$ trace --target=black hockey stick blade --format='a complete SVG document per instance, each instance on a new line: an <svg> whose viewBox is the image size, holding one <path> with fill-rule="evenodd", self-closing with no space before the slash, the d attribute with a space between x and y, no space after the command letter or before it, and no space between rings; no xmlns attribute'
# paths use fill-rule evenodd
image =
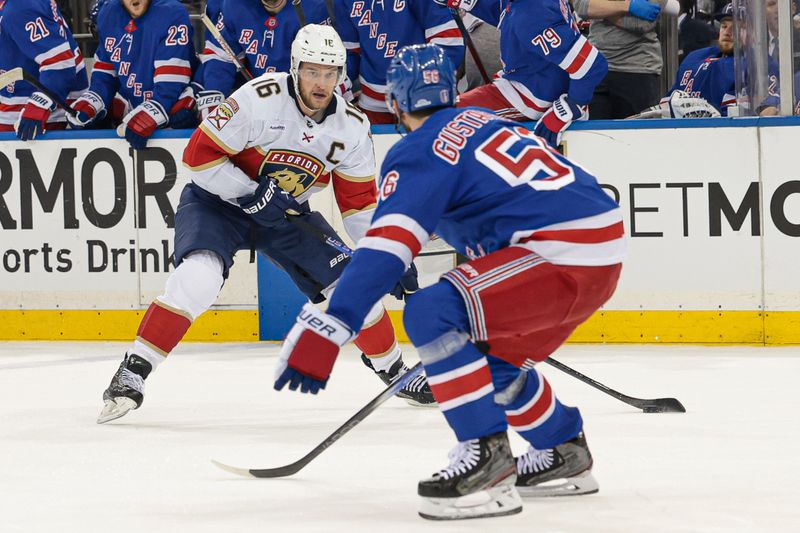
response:
<svg viewBox="0 0 800 533"><path fill-rule="evenodd" d="M296 462L281 467L257 469L240 468L232 466L213 460L214 465L228 472L245 477L268 478L286 477L297 473L315 458L361 422L369 415L409 383L415 377L423 371L422 363L418 363L362 408L354 415L327 437L310 452Z"/></svg>
<svg viewBox="0 0 800 533"><path fill-rule="evenodd" d="M645 413L687 412L685 407L675 398L640 399L623 394L600 383L552 358L547 358L547 363L597 389L623 402L642 410Z"/></svg>

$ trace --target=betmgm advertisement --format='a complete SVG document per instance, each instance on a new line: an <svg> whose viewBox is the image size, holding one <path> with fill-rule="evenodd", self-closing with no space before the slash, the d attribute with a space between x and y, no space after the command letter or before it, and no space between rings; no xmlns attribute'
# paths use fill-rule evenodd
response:
<svg viewBox="0 0 800 533"><path fill-rule="evenodd" d="M678 342L782 344L800 342L800 278L795 271L800 252L800 174L795 169L792 153L800 143L800 127L748 127L590 130L584 127L566 135L567 155L599 178L602 187L623 206L629 251L618 290L612 300L573 336L572 342ZM187 137L178 132L150 141L146 150L133 152L121 138L88 138L89 131L77 139L67 133L31 143L0 139L0 314L16 325L0 332L5 339L22 338L23 324L37 313L58 313L64 330L70 313L84 311L83 317L97 322L126 316L119 330L120 341L132 338L141 313L161 291L171 269L175 212L182 187L188 181L180 163ZM237 334L189 335L196 340L258 340L255 313L269 294L258 294L258 272L241 252L212 312L218 321L237 312ZM342 230L330 191L315 195L313 207L332 219L334 228ZM433 282L449 262L421 260L420 265L425 282ZM377 160L381 161L398 135L374 135ZM386 301L398 326L402 303ZM52 338L81 338L74 332L53 332ZM91 331L108 329L108 324L98 324Z"/></svg>

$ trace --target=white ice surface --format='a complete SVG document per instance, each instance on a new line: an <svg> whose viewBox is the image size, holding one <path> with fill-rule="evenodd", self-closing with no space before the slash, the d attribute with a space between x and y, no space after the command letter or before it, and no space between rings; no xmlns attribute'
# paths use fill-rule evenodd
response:
<svg viewBox="0 0 800 533"><path fill-rule="evenodd" d="M144 406L113 423L96 425L102 394L126 347L120 343L0 343L0 532L302 532L374 531L382 533L453 532L777 532L800 531L800 401L796 383L800 374L800 348L567 346L556 355L559 360L622 392L639 397L677 396L689 410L686 414L644 414L544 364L543 369L563 402L581 407L601 492L595 495L545 500L526 500L523 513L511 517L448 523L432 523L417 517L416 481L447 464L446 454L455 442L438 409L413 408L394 398L295 476L276 480L240 479L211 465L210 458L243 467L274 467L297 460L381 390L381 384L357 359L354 348L341 355L327 390L317 397L271 390L276 344L184 344L148 380ZM406 359L417 359L410 347ZM514 439L517 452L524 444Z"/></svg>

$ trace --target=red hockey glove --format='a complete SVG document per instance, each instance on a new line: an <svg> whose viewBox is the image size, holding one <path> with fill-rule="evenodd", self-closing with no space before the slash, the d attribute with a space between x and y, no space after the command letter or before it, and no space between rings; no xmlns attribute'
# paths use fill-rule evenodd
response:
<svg viewBox="0 0 800 533"><path fill-rule="evenodd" d="M196 127L198 122L196 108L196 98L202 87L195 83L190 83L183 91L176 102L170 110L170 116L169 127L175 129L188 129Z"/></svg>
<svg viewBox="0 0 800 533"><path fill-rule="evenodd" d="M442 7L446 7L454 9L461 9L468 12L476 5L478 0L433 0L436 4Z"/></svg>
<svg viewBox="0 0 800 533"><path fill-rule="evenodd" d="M166 125L168 121L166 112L162 106L158 102L151 100L147 100L132 110L123 120L123 125L125 125L124 136L133 149L140 150L146 147L147 141L157 128Z"/></svg>
<svg viewBox="0 0 800 533"><path fill-rule="evenodd" d="M550 109L544 113L535 126L534 133L549 143L553 148L557 148L560 142L563 131L567 129L573 121L581 119L584 115L584 110L580 107L570 101L565 94L555 101Z"/></svg>
<svg viewBox="0 0 800 533"><path fill-rule="evenodd" d="M29 98L15 125L15 130L18 138L22 140L34 140L38 133L44 133L46 130L46 124L51 114L56 108L55 102L49 97L43 93L39 92L34 92Z"/></svg>
<svg viewBox="0 0 800 533"><path fill-rule="evenodd" d="M299 385L301 392L315 394L321 389L325 388L341 346L351 341L357 335L344 324L332 316L321 311L311 304L306 302L297 318L297 322L287 335L280 353L275 376L274 388L281 391L288 382L290 390L297 390Z"/></svg>

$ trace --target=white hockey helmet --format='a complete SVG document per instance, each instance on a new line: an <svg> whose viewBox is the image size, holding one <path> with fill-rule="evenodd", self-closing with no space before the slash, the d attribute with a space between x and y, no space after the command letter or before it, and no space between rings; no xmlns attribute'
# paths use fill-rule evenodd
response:
<svg viewBox="0 0 800 533"><path fill-rule="evenodd" d="M339 67L339 74L337 85L342 83L345 77L346 50L342 41L335 29L331 26L315 24L308 24L299 30L291 46L291 63L290 72L296 88L298 85L298 71L301 63L304 62Z"/></svg>

